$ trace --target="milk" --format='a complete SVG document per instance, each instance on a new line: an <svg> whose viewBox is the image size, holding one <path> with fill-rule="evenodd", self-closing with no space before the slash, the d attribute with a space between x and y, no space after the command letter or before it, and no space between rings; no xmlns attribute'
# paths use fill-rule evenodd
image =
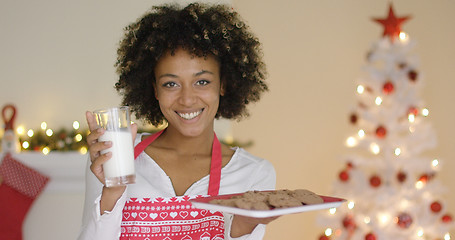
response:
<svg viewBox="0 0 455 240"><path fill-rule="evenodd" d="M135 180L134 155L134 151L131 133L127 127L124 132L123 130L116 131L106 131L99 139L99 141L112 141L112 147L106 150L101 151L102 154L109 152L112 152L112 157L106 162L103 165L104 174L106 179L106 186L112 186L126 183L133 183Z"/></svg>

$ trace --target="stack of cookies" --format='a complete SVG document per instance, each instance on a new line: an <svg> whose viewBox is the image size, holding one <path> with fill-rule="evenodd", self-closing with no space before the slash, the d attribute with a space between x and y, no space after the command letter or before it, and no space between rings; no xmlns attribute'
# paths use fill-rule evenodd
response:
<svg viewBox="0 0 455 240"><path fill-rule="evenodd" d="M324 202L322 198L318 195L308 190L304 189L291 190L283 189L284 190L268 191L248 191L243 194L234 196L228 199L218 199L212 200L208 203L251 210L268 210L276 208L282 208L295 207L312 204L319 204Z"/></svg>

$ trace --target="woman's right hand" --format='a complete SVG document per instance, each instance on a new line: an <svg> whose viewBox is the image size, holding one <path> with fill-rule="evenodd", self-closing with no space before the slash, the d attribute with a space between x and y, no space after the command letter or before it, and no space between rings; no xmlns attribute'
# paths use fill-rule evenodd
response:
<svg viewBox="0 0 455 240"><path fill-rule="evenodd" d="M103 135L105 131L103 128L98 128L94 114L88 111L86 113L86 117L90 132L90 133L87 137L88 150L90 155L91 164L90 169L93 173L104 186L105 182L105 178L102 165L111 158L112 154L110 151L104 154L101 154L101 151L109 148L112 146L112 142L108 141L104 142L98 142L99 137Z"/></svg>

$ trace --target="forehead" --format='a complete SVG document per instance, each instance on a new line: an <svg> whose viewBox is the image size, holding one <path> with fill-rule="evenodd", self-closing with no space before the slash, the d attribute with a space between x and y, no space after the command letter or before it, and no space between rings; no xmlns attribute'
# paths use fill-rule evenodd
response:
<svg viewBox="0 0 455 240"><path fill-rule="evenodd" d="M218 60L212 55L203 56L199 56L192 54L187 51L183 49L179 48L172 52L170 51L165 52L159 59L155 68L155 72L168 71L199 70L197 71L205 70L209 70L213 72L219 73L220 64Z"/></svg>

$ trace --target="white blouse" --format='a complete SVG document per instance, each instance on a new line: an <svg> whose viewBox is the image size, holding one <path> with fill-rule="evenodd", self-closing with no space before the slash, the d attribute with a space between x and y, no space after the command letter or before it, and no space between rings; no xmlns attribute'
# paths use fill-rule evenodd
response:
<svg viewBox="0 0 455 240"><path fill-rule="evenodd" d="M125 191L111 212L106 212L100 216L100 200L103 185L98 180L90 170L90 159L87 164L86 177L86 190L83 217L81 230L78 240L110 240L119 239L120 233L120 226L122 219L122 211L126 201L129 198L154 197L171 197L176 196L171 180L153 159L148 155L143 152L135 159L136 177L136 183L128 185ZM252 155L241 148L234 148L235 152L227 165L222 168L221 175L219 194L228 194L244 192L251 190L271 190L275 189L276 179L276 174L274 168L270 162ZM209 180L209 176L207 175L190 186L187 190L184 195L206 195L208 191ZM235 239L241 240L257 240L263 238L265 231L265 225L259 224L252 233ZM234 239L230 237L230 228L233 217L231 214L224 214L225 218L225 239ZM139 133L136 139L136 144L140 141L141 137Z"/></svg>

